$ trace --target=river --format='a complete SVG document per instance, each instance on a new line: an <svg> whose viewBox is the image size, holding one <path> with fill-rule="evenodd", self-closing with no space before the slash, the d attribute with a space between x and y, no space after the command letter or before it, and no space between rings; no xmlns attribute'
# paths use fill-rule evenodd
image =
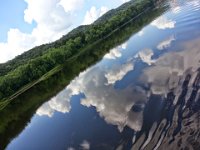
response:
<svg viewBox="0 0 200 150"><path fill-rule="evenodd" d="M165 5L169 5L169 8L162 12L152 20L130 35L119 42L115 47L110 49L108 53L104 55L102 59L95 64L83 71L71 81L64 89L57 92L47 101L37 101L33 104L28 101L29 97L33 102L38 93L34 93L35 97L23 96L27 103L17 102L5 109L1 115L0 136L0 149L15 150L76 150L80 149L87 150L127 150L158 150L182 150L198 150L200 146L200 41L200 0L172 0ZM12 110L14 113L5 117ZM42 91L44 96L46 91ZM7 121L11 118L12 122ZM48 88L53 89L50 85Z"/></svg>

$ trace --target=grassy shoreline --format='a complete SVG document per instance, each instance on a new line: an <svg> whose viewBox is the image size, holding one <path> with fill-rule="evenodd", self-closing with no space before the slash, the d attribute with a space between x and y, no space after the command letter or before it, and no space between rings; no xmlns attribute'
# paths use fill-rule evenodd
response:
<svg viewBox="0 0 200 150"><path fill-rule="evenodd" d="M18 96L20 93L24 92L42 80L43 80L52 73L56 72L57 68L63 69L62 67L58 67L63 65L72 59L77 57L83 53L86 53L87 49L98 43L104 39L110 36L119 30L131 21L140 16L151 7L153 7L155 0L133 0L126 3L116 9L112 10L97 20L97 21L90 25L82 27L82 26L69 33L70 37L66 39L67 35L52 44L43 49L40 47L33 51L33 50L20 56L13 60L9 63L3 65L3 68L1 63L0 68L0 74L2 74L0 77L0 101L4 101L7 99Z"/></svg>
<svg viewBox="0 0 200 150"><path fill-rule="evenodd" d="M142 15L147 12L154 7L147 7L145 10L138 14L121 25L119 26L111 32L105 36L103 38L99 39L91 44L87 45L81 49L78 53L71 57L66 60L61 64L58 65L46 73L44 74L38 79L31 82L30 82L21 88L16 91L18 92L13 92L15 93L10 96L9 96L0 100L0 110L6 107L7 103L8 104L14 99L36 85L45 80L46 80L60 71L62 71L63 70L65 65L70 62L73 61L75 62L79 56L84 55L87 53L88 49L90 49L99 43L100 43L104 40L110 37L117 32L118 32L124 28L127 25L136 20Z"/></svg>
<svg viewBox="0 0 200 150"><path fill-rule="evenodd" d="M108 37L93 45L90 45L85 52L80 53L75 57L71 58L68 62L62 65L62 67L57 70L56 69L48 74L37 84L31 88L27 89L27 91L14 98L11 102L7 107L0 111L0 118L1 122L0 127L0 138L0 144L4 150L10 141L22 132L22 131L28 124L38 108L44 103L53 97L59 92L67 86L75 77L79 75L79 73L92 66L99 62L103 57L109 50L122 44L128 40L133 34L139 32L140 30L162 14L166 10L163 8L156 9L152 8L143 14L142 16L135 20L130 22L124 26ZM5 106L6 101L2 102ZM57 73L52 73L55 71Z"/></svg>
<svg viewBox="0 0 200 150"><path fill-rule="evenodd" d="M10 102L21 94L25 92L29 89L31 88L42 81L43 81L49 78L53 75L62 70L63 69L63 65L58 65L60 66L57 66L45 74L40 78L39 79L28 84L23 87L15 93L8 98L1 100L0 101L0 110L1 110L6 107L6 105L10 103ZM100 42L104 39L109 38L109 36L110 36L125 26L139 17L150 9L150 7L149 7L139 14L131 19L120 26L104 37L102 38L90 45L85 48L83 49L85 50L81 50L81 52L74 56L70 58L64 63L66 63L72 59L76 59L76 57L77 57L86 51L87 51L88 47L92 47L91 46L96 44Z"/></svg>

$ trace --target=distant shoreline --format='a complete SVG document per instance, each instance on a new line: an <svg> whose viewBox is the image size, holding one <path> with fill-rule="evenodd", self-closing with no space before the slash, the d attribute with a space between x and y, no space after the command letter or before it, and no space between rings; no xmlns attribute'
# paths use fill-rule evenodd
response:
<svg viewBox="0 0 200 150"><path fill-rule="evenodd" d="M151 0L138 0L132 1L126 3L114 10L110 11L104 15L91 25L85 26L81 26L75 29L71 32L59 40L50 44L37 47L27 52L4 64L0 64L0 102L4 103L0 104L0 109L5 107L5 104L18 96L34 86L40 82L45 80L63 69L63 66L70 61L73 60L76 62L76 58L84 53L86 53L89 48L107 38L143 14L151 8L153 8L155 1Z"/></svg>

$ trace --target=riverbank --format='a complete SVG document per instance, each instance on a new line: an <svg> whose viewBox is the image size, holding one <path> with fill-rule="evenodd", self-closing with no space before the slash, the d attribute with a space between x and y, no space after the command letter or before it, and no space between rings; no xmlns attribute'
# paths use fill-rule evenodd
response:
<svg viewBox="0 0 200 150"><path fill-rule="evenodd" d="M1 103L0 105L3 109L7 103L7 102L15 98L21 94L34 86L40 82L45 80L62 70L67 63L72 62L74 64L77 60L77 58L88 53L87 51L102 41L108 38L120 30L125 26L131 22L136 20L144 13L153 9L154 5L154 1L145 0L143 1L132 1L122 5L113 12L114 15L107 19L106 14L100 19L102 21L98 22L98 21L93 24L89 26L83 31L77 32L76 36L68 39L63 41L67 37L64 37L54 43L54 47L52 49L52 43L49 50L37 57L29 58L25 64L17 66L16 69L10 71L5 75L0 76L0 95ZM102 31L98 36L90 39L87 39L92 35L98 35L92 32L97 32ZM17 63L21 63L26 60L19 60L18 56L16 59ZM110 27L105 27L105 29L101 29L105 26L109 25L110 23ZM72 64L71 68L69 70L73 68L76 69ZM121 16L122 17L121 21L118 20ZM123 18L122 13L126 14ZM112 23L115 27L113 30ZM111 32L106 31L111 29ZM115 24L117 20L117 25L117 26ZM73 35L70 32L69 35ZM14 61L12 59L11 63ZM107 23L105 23L105 19Z"/></svg>

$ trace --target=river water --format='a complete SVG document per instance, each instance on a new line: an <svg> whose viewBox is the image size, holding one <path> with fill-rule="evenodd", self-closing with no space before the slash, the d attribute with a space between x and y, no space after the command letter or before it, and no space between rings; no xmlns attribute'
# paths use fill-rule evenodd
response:
<svg viewBox="0 0 200 150"><path fill-rule="evenodd" d="M75 150L79 149L88 150L110 150L114 149L119 150L139 150L157 150L155 149L163 150L167 149L172 150L187 150L192 149L196 150L200 149L200 46L200 0L173 0L169 2L170 8L139 31L124 42L112 49L96 64L82 72L65 88L56 95L36 109L30 118L25 118L26 124L16 126L18 129L17 134L14 134L4 143L8 150ZM15 127L9 132L15 132Z"/></svg>

